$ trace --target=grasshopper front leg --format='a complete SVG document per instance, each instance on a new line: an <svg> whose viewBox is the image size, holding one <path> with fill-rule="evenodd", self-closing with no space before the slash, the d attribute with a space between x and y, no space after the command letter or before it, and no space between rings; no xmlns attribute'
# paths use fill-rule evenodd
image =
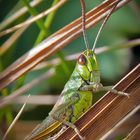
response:
<svg viewBox="0 0 140 140"><path fill-rule="evenodd" d="M80 90L85 91L91 91L95 92L106 91L111 91L111 92L119 95L126 96L129 98L130 95L129 94L122 91L117 91L116 89L112 89L112 86L104 86L100 83L93 83L90 85L84 85L84 86L80 88Z"/></svg>
<svg viewBox="0 0 140 140"><path fill-rule="evenodd" d="M70 116L66 116L66 117L59 114L64 114L69 112L70 111L69 108L72 104L73 105L79 101L79 97L74 95L77 95L75 92L71 98L71 100L69 100L66 102L54 108L49 114L52 118L62 123L67 126L71 127L79 137L81 140L84 140L85 138L81 136L80 132L76 126L72 123L68 121L67 121L69 117Z"/></svg>
<svg viewBox="0 0 140 140"><path fill-rule="evenodd" d="M127 96L129 98L130 95L129 94L122 91L117 91L116 89L112 89L112 86L105 86L101 87L97 90L102 91L111 91L113 93L120 95Z"/></svg>

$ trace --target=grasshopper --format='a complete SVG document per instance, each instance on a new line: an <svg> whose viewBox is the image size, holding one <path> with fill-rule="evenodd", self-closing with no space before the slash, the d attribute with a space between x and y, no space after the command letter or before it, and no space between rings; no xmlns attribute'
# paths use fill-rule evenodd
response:
<svg viewBox="0 0 140 140"><path fill-rule="evenodd" d="M78 120L81 115L89 109L92 105L93 97L93 93L100 91L110 91L117 94L126 96L130 96L126 93L113 89L109 86L104 86L101 84L100 77L100 68L97 60L96 55L94 52L95 46L96 43L94 41L94 46L92 50L88 48L88 44L85 29L85 5L84 0L81 0L82 10L82 23L83 35L87 49L79 56L76 66L70 78L64 87L64 88L58 100L54 106L48 117L39 125L34 129L30 135L25 138L27 140L39 140L46 139L51 140L55 139L62 133L66 126L68 126L74 129L75 133L78 135L81 140L85 139L84 138L80 133L80 132L74 124L76 120ZM106 22L117 4L116 4L107 16L104 21L98 33L96 38L98 38L101 31Z"/></svg>

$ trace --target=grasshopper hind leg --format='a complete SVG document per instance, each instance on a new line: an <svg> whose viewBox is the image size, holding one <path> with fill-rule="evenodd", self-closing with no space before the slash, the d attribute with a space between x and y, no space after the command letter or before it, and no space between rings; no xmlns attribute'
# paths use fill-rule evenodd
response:
<svg viewBox="0 0 140 140"><path fill-rule="evenodd" d="M53 136L46 139L47 140L54 140L58 138L66 129L66 126L63 126L61 130L56 134Z"/></svg>
<svg viewBox="0 0 140 140"><path fill-rule="evenodd" d="M57 120L61 122L67 126L73 129L78 136L81 140L85 140L85 136L84 138L80 133L79 129L72 123L61 119L60 118L56 118L56 117L52 115L50 116L54 118L53 119ZM59 137L62 133L63 132L59 133L60 134L56 137ZM48 140L52 140L54 139L50 139Z"/></svg>
<svg viewBox="0 0 140 140"><path fill-rule="evenodd" d="M58 121L69 127L71 127L79 137L81 140L85 140L85 138L81 136L80 132L76 126L72 123L68 121L70 116L68 114L72 111L68 108L72 105L73 105L79 101L79 97L78 94L74 93L75 94L72 94L71 98L64 103L63 103L60 105L55 107L49 114L53 119Z"/></svg>
<svg viewBox="0 0 140 140"><path fill-rule="evenodd" d="M81 140L85 140L86 139L82 136L81 135L79 129L73 124L67 121L65 121L65 124L73 129L78 136Z"/></svg>

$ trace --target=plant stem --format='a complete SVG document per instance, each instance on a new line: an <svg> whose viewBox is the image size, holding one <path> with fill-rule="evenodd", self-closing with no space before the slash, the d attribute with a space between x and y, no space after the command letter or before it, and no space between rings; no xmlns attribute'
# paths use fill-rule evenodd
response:
<svg viewBox="0 0 140 140"><path fill-rule="evenodd" d="M60 59L61 59L62 67L66 75L69 76L70 75L70 71L66 60L65 59L65 58L62 52L60 51L57 53Z"/></svg>
<svg viewBox="0 0 140 140"><path fill-rule="evenodd" d="M35 46L41 42L45 37L49 35L49 29L52 23L57 11L57 9L55 10L48 15L44 23L46 30L47 34L43 34L45 33L41 30L36 40L35 45ZM58 1L59 3L59 0L58 0L54 0L52 4L53 7Z"/></svg>
<svg viewBox="0 0 140 140"><path fill-rule="evenodd" d="M28 1L27 0L23 0L23 1L25 5L25 7L26 5L30 13L34 16L36 16L38 13L35 8L31 7ZM38 26L42 31L46 36L47 31L46 33L46 29L43 23L44 22L43 19L40 19L36 21L36 23Z"/></svg>
<svg viewBox="0 0 140 140"><path fill-rule="evenodd" d="M5 107L7 108L3 109L3 113L0 114L0 120L1 118L0 122L2 120L4 115L6 116L6 120L8 125L12 122L13 118L11 108L9 107ZM8 96L9 92L7 88L5 88L5 89L1 91L2 95L4 96Z"/></svg>

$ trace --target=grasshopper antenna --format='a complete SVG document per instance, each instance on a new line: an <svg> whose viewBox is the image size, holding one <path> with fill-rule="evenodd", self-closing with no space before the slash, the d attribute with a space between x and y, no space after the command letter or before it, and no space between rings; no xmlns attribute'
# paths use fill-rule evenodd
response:
<svg viewBox="0 0 140 140"><path fill-rule="evenodd" d="M84 0L80 0L82 9L82 24L83 36L86 47L87 51L89 48L89 44L87 39L86 28L85 28L86 14L85 16L86 8L85 1Z"/></svg>
<svg viewBox="0 0 140 140"><path fill-rule="evenodd" d="M109 13L104 20L98 32L93 45L92 50L93 51L94 51L98 40L100 36L102 30L109 18L113 12L120 1L121 0L118 0L115 5L115 7L114 5L112 9L111 9Z"/></svg>

